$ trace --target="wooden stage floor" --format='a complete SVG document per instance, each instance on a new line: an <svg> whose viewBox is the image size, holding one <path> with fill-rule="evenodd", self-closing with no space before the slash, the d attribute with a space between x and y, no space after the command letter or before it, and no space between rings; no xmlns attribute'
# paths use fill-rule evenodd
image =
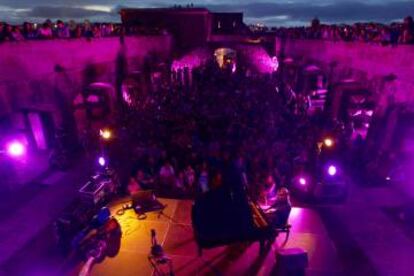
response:
<svg viewBox="0 0 414 276"><path fill-rule="evenodd" d="M196 245L193 238L190 213L192 201L186 200L160 199L160 201L168 205L164 211L165 215L160 216L156 213L152 213L144 220L138 220L134 210L127 210L123 216L116 215L116 210L122 207L122 202L115 203L110 207L111 211L120 223L122 231L121 246L118 254L112 258L107 257L100 263L93 266L91 275L152 275L153 271L148 259L148 254L151 246L150 233L151 228L156 230L158 240L163 246L168 256L172 259L175 275L274 275L275 254L284 238L283 234L278 238L266 254L260 256L258 243L248 244L238 244L203 250L203 256L198 257ZM290 218L292 226L292 232L290 238L285 247L302 247L308 252L309 264L307 275L341 275L341 269L335 249L317 213L312 210L303 208L293 208ZM76 275L79 270L80 264L68 274Z"/></svg>

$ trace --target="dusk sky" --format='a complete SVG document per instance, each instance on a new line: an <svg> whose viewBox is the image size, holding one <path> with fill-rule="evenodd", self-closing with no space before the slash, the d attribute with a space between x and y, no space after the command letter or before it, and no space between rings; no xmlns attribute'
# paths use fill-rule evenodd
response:
<svg viewBox="0 0 414 276"><path fill-rule="evenodd" d="M206 0L202 1L193 1L194 5L198 7L206 7L213 11L243 11L245 16L245 23L263 23L270 26L293 25L307 25L313 17L318 16L323 23L349 23L358 21L363 22L371 21L382 22L401 21L405 15L414 15L414 0L337 0L283 0L275 1L265 0L261 1L245 0L234 1L226 0ZM5 21L13 24L20 23L24 21L41 22L48 18L54 20L58 19L82 21L86 19L102 22L107 21L117 22L121 19L117 13L120 7L167 7L175 4L186 5L191 1L141 0L68 0L55 1L45 0L0 0L0 21Z"/></svg>

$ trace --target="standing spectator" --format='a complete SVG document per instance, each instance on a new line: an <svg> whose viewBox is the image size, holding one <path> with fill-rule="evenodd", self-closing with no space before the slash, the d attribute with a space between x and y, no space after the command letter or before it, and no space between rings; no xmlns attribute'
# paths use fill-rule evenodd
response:
<svg viewBox="0 0 414 276"><path fill-rule="evenodd" d="M414 25L413 18L410 16L408 16L404 18L404 20L402 32L400 39L400 42L405 44L409 44L414 43Z"/></svg>
<svg viewBox="0 0 414 276"><path fill-rule="evenodd" d="M83 34L82 31L83 33L82 27L79 25L77 25L74 32L74 38L81 38Z"/></svg>
<svg viewBox="0 0 414 276"><path fill-rule="evenodd" d="M87 38L91 38L93 37L93 33L92 26L89 20L85 20L83 26L83 36Z"/></svg>
<svg viewBox="0 0 414 276"><path fill-rule="evenodd" d="M101 36L104 37L110 36L111 34L109 27L109 25L107 24L102 24L100 27Z"/></svg>
<svg viewBox="0 0 414 276"><path fill-rule="evenodd" d="M100 38L101 36L101 31L99 25L100 24L94 24L92 28L92 36L95 38Z"/></svg>
<svg viewBox="0 0 414 276"><path fill-rule="evenodd" d="M70 20L68 24L68 28L69 32L71 38L75 38L78 37L77 34L77 30L79 29L78 25L74 20Z"/></svg>
<svg viewBox="0 0 414 276"><path fill-rule="evenodd" d="M24 37L21 32L19 27L18 26L14 26L13 28L12 26L11 36L13 41L20 41L24 40Z"/></svg>
<svg viewBox="0 0 414 276"><path fill-rule="evenodd" d="M4 41L4 34L5 24L4 22L0 22L0 42Z"/></svg>
<svg viewBox="0 0 414 276"><path fill-rule="evenodd" d="M2 23L1 37L1 41L11 41L13 40L12 33L12 26L6 23L4 23L3 25ZM1 24L0 26L1 28Z"/></svg>
<svg viewBox="0 0 414 276"><path fill-rule="evenodd" d="M69 28L62 22L64 21L58 20L56 26L55 33L55 37L60 38L69 38L70 36Z"/></svg>
<svg viewBox="0 0 414 276"><path fill-rule="evenodd" d="M29 22L24 22L23 26L23 30L22 33L25 39L32 39L36 38L36 34L34 30L33 24Z"/></svg>
<svg viewBox="0 0 414 276"><path fill-rule="evenodd" d="M391 42L391 33L388 27L386 27L386 26L382 28L380 37L380 41L381 45L385 46L390 44Z"/></svg>
<svg viewBox="0 0 414 276"><path fill-rule="evenodd" d="M53 35L51 26L47 21L42 24L43 25L39 28L38 33L38 37L42 39L50 39L54 36Z"/></svg>

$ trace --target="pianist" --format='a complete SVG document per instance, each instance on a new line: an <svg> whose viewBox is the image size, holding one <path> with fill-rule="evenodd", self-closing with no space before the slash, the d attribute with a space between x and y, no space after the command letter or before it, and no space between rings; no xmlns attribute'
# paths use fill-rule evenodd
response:
<svg viewBox="0 0 414 276"><path fill-rule="evenodd" d="M279 228L283 227L287 224L289 216L292 206L290 200L289 191L287 188L283 187L278 190L275 202L268 208L265 211L271 225L275 228Z"/></svg>
<svg viewBox="0 0 414 276"><path fill-rule="evenodd" d="M277 198L277 186L272 175L268 175L264 184L261 188L260 191L259 203L263 209L267 209L272 206L275 202Z"/></svg>

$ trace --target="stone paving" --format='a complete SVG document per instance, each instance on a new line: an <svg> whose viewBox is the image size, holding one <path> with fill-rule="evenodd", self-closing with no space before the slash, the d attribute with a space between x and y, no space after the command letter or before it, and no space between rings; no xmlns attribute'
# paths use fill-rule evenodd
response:
<svg viewBox="0 0 414 276"><path fill-rule="evenodd" d="M80 185L86 180L90 171L85 167L86 161L82 159L72 171L65 172L51 171L44 174L43 178L39 178L35 181L30 181L31 187L23 187L21 191L15 191L2 200L4 202L9 202L10 206L3 204L1 205L0 230L0 267L21 250L50 224L74 198ZM55 183L51 186L50 179L54 179Z"/></svg>
<svg viewBox="0 0 414 276"><path fill-rule="evenodd" d="M392 220L384 211L384 207L395 207L400 206L410 199L391 187L361 187L353 186L350 193L347 203L345 205L321 207L320 212L325 222L329 220L327 228L331 228L333 235L338 234L342 234L334 238L343 264L347 273L359 272L365 275L397 275L401 276L406 275L414 275L412 271L412 266L414 258L414 240L407 236L403 229ZM337 223L336 227L329 227ZM338 229L343 226L347 229ZM347 244L350 240L353 244ZM358 261L360 266L356 265ZM361 255L357 258L358 253Z"/></svg>

